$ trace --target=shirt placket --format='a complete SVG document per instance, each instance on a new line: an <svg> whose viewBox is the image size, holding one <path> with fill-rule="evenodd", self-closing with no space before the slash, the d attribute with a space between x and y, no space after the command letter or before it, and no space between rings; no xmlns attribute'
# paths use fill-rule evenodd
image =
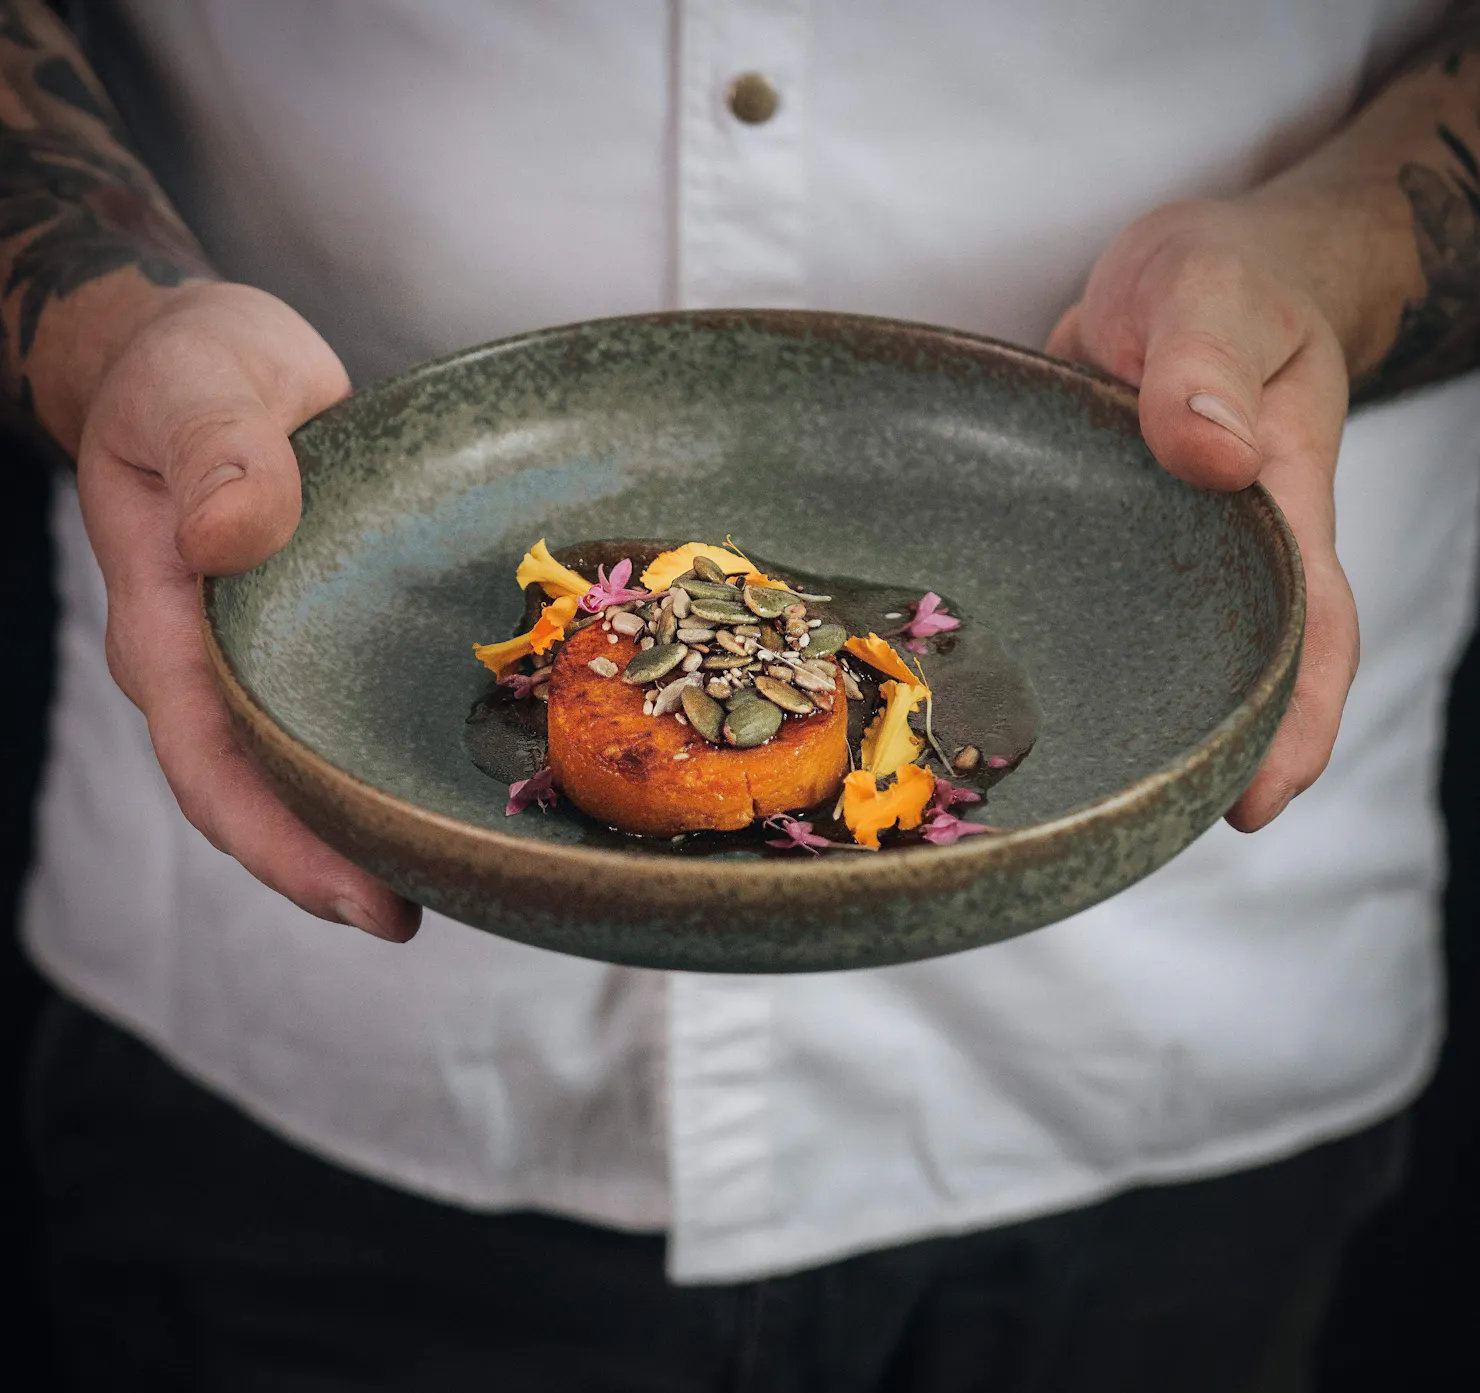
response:
<svg viewBox="0 0 1480 1393"><path fill-rule="evenodd" d="M676 272L678 304L683 307L800 307L807 303L804 248L806 66L809 25L805 0L680 0L676 81L678 128ZM670 1270L679 1277L723 1268L728 1254L757 1228L777 1222L774 1101L769 1084L774 1065L773 992L765 979L675 974L669 982L668 1089L670 1220Z"/></svg>
<svg viewBox="0 0 1480 1393"><path fill-rule="evenodd" d="M803 307L807 302L805 253L805 134L807 110L808 13L806 0L680 0L677 73L678 167L676 260L678 303L683 307Z"/></svg>

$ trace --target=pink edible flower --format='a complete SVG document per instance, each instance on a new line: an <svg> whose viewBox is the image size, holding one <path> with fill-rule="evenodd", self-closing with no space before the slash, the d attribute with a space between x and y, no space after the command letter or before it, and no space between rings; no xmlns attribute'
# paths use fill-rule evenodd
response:
<svg viewBox="0 0 1480 1393"><path fill-rule="evenodd" d="M936 811L929 818L921 830L922 838L934 845L951 845L964 836L1003 830L983 824L970 823L948 812Z"/></svg>
<svg viewBox="0 0 1480 1393"><path fill-rule="evenodd" d="M497 679L497 685L504 686L512 689L512 694L515 699L523 699L529 697L535 688L549 679L549 668L541 669L530 676L514 670Z"/></svg>
<svg viewBox="0 0 1480 1393"><path fill-rule="evenodd" d="M914 653L925 653L929 651L922 640L936 634L956 629L960 626L961 620L941 608L941 597L934 592L927 592L914 606L914 617L900 628L891 631L882 637L897 637L902 635L907 637L906 648Z"/></svg>
<svg viewBox="0 0 1480 1393"><path fill-rule="evenodd" d="M995 770L1008 767L1010 761L1005 757L998 755L994 755L988 758L987 763L988 768Z"/></svg>
<svg viewBox="0 0 1480 1393"><path fill-rule="evenodd" d="M812 822L798 819L785 815L777 815L766 819L764 826L779 830L784 833L784 837L767 840L767 845L781 849L805 849L816 855L819 849L830 845L828 839L814 833Z"/></svg>
<svg viewBox="0 0 1480 1393"><path fill-rule="evenodd" d="M954 805L960 803L975 803L981 801L981 795L969 789L955 787L946 779L936 776L934 796L930 805L930 811L934 813L946 813Z"/></svg>
<svg viewBox="0 0 1480 1393"><path fill-rule="evenodd" d="M590 613L598 613L609 607L649 597L645 589L627 586L634 566L630 559L624 559L613 566L610 578L606 575L604 567L598 566L598 579L580 599L580 607Z"/></svg>
<svg viewBox="0 0 1480 1393"><path fill-rule="evenodd" d="M510 794L506 809L506 816L513 816L536 804L545 810L555 805L558 795L553 786L553 770L547 765L529 778L513 783L510 787Z"/></svg>

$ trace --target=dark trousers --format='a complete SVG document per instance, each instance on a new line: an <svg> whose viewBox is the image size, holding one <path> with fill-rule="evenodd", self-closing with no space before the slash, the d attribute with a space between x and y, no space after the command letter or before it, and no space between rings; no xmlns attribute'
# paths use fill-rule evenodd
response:
<svg viewBox="0 0 1480 1393"><path fill-rule="evenodd" d="M34 1067L31 1122L47 1207L51 1293L62 1343L80 1389L300 1393L360 1390L517 1393L1203 1393L1293 1393L1307 1387L1306 1365L1344 1244L1353 1229L1398 1183L1405 1129L1399 1120L1270 1166L1215 1180L1141 1189L1079 1211L974 1234L917 1242L777 1279L681 1289L664 1281L662 1238L629 1235L531 1213L480 1215L425 1201L338 1169L286 1144L183 1077L142 1044L74 1005L53 1003Z"/></svg>

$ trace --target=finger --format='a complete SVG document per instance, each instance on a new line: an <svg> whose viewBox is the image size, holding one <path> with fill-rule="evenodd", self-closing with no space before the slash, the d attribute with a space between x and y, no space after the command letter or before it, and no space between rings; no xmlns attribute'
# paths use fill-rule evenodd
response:
<svg viewBox="0 0 1480 1393"><path fill-rule="evenodd" d="M1082 302L1077 302L1062 315L1049 335L1044 350L1050 355L1070 361L1082 363L1092 361L1082 338L1083 307Z"/></svg>
<svg viewBox="0 0 1480 1393"><path fill-rule="evenodd" d="M1227 817L1238 830L1252 831L1267 824L1320 776L1329 760L1359 658L1359 635L1355 603L1335 548L1334 472L1346 402L1346 370L1335 347L1320 339L1299 354L1266 388L1263 412L1268 447L1261 479L1279 504L1299 544L1307 585L1306 628L1301 660L1290 705L1257 776Z"/></svg>
<svg viewBox="0 0 1480 1393"><path fill-rule="evenodd" d="M160 765L185 815L213 844L242 863L257 878L311 914L352 925L391 941L403 941L415 934L420 911L315 837L278 799L239 746L215 686L200 631L196 577L173 548L176 505L162 478L85 446L78 473L85 514L109 586L108 655L114 678L146 716Z"/></svg>
<svg viewBox="0 0 1480 1393"><path fill-rule="evenodd" d="M1265 434L1261 414L1265 383L1278 374L1303 346L1305 329L1299 317L1265 301L1258 291L1243 284L1235 272L1201 268L1188 271L1147 301L1144 363L1140 383L1140 417L1143 434L1154 455L1172 474L1202 486L1223 489L1244 488L1260 475Z"/></svg>

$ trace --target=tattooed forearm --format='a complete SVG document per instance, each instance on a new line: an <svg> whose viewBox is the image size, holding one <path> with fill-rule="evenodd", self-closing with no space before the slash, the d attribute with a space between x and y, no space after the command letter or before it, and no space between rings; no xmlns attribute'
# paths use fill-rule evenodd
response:
<svg viewBox="0 0 1480 1393"><path fill-rule="evenodd" d="M118 118L63 27L35 0L0 0L0 384L10 399L24 403L31 395L26 365L47 307L100 277L129 268L157 286L172 286L191 276L208 274L203 255L155 183L127 148Z"/></svg>
<svg viewBox="0 0 1480 1393"><path fill-rule="evenodd" d="M1425 289L1404 301L1390 348L1380 362L1353 384L1353 398L1366 401L1461 373L1480 365L1480 157L1480 4L1456 4L1435 39L1405 66L1412 80L1437 84L1436 100L1441 109L1454 105L1457 113L1449 119L1434 119L1422 158L1403 159L1397 167L1396 182L1410 210L1413 237Z"/></svg>

